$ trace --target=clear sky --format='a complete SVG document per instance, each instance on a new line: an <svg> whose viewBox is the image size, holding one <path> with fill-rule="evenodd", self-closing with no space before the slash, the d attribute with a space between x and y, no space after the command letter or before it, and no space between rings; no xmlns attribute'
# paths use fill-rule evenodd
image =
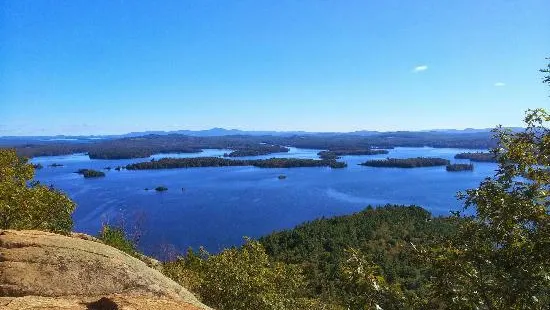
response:
<svg viewBox="0 0 550 310"><path fill-rule="evenodd" d="M311 131L408 130L443 128L492 127L497 124L519 126L526 108L550 107L549 89L541 83L542 74L537 71L546 65L550 56L550 0L360 1L329 0L141 1L104 0L84 1L0 0L0 135L102 134L149 130L203 129L219 127L249 130L304 130Z"/></svg>

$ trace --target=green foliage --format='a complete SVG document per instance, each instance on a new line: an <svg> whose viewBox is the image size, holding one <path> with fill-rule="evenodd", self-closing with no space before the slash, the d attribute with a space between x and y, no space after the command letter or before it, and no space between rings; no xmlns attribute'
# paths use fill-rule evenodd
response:
<svg viewBox="0 0 550 310"><path fill-rule="evenodd" d="M242 166L253 166L261 168L281 168L304 167L320 167L343 168L347 166L345 162L338 162L334 160L317 160L313 159L283 158L260 159L252 160L237 160L215 157L196 157L194 158L163 158L159 160L149 161L131 164L127 165L125 169L132 170L163 169L180 168L207 167Z"/></svg>
<svg viewBox="0 0 550 310"><path fill-rule="evenodd" d="M135 242L128 237L125 231L122 227L118 226L113 226L105 223L97 237L104 243L108 245L118 249L132 256L136 256L138 254Z"/></svg>
<svg viewBox="0 0 550 310"><path fill-rule="evenodd" d="M266 155L274 153L288 152L291 149L278 145L257 144L259 145L250 145L245 148L233 151L229 153L226 153L222 156L227 157L236 157L251 156L255 156Z"/></svg>
<svg viewBox="0 0 550 310"><path fill-rule="evenodd" d="M76 172L79 174L83 175L85 179L86 178L90 178L103 177L105 176L105 173L104 172L91 169L80 169Z"/></svg>
<svg viewBox="0 0 550 310"><path fill-rule="evenodd" d="M16 147L19 155L28 157L86 153L93 159L112 159L145 158L157 153L199 153L204 149L229 149L246 152L258 149L265 149L266 145L279 146L287 146L335 151L348 150L401 147L420 147L424 146L437 147L472 148L488 148L494 145L489 132L456 134L452 133L434 132L385 132L381 133L373 133L367 136L346 134L271 136L240 135L205 137L189 136L177 134L161 135L147 135L139 137L130 137L118 139L110 139L87 143L43 143Z"/></svg>
<svg viewBox="0 0 550 310"><path fill-rule="evenodd" d="M461 195L465 202L465 209L475 209L475 216L466 217L459 227L457 234L445 243L431 250L428 255L434 267L433 296L447 304L450 308L465 309L546 309L550 304L550 197L550 137L547 125L550 120L550 115L542 109L528 111L525 118L526 128L525 132L513 133L498 127L495 132L499 145L493 151L500 165L495 177L485 179L478 188L469 190Z"/></svg>
<svg viewBox="0 0 550 310"><path fill-rule="evenodd" d="M469 159L470 161L477 162L497 162L497 158L496 158L494 153L488 152L477 152L473 153L471 152L468 152L464 153L459 153L454 156L454 158L459 159Z"/></svg>
<svg viewBox="0 0 550 310"><path fill-rule="evenodd" d="M413 300L423 291L428 280L427 266L422 262L414 258L414 250L410 243L418 245L431 245L452 232L454 225L444 218L432 218L429 212L419 207L388 206L376 208L369 207L358 213L350 215L318 220L302 224L291 230L274 233L259 239L272 259L290 264L300 264L304 270L307 282L305 295L311 297L320 297L328 301L339 301L345 305L353 297L342 283L341 269L349 257L348 249L354 248L368 255L373 263L381 267L381 274L392 285L399 283L407 299Z"/></svg>
<svg viewBox="0 0 550 310"><path fill-rule="evenodd" d="M75 208L75 204L64 194L54 189L32 181L34 174L34 170L33 165L29 164L27 159L21 158L17 156L15 150L7 149L0 149L0 229L32 229L50 231L60 233L69 233L73 224L71 215Z"/></svg>
<svg viewBox="0 0 550 310"><path fill-rule="evenodd" d="M544 84L545 83L546 83L550 84L550 63L549 61L546 68L540 69L540 72L547 74L545 76L544 75L542 80ZM550 58L546 58L549 60L550 60Z"/></svg>
<svg viewBox="0 0 550 310"><path fill-rule="evenodd" d="M446 171L452 172L467 171L473 171L474 167L473 164L452 164L446 166Z"/></svg>
<svg viewBox="0 0 550 310"><path fill-rule="evenodd" d="M388 158L384 160L370 160L360 164L360 165L364 166L379 167L387 167L410 168L422 167L441 166L445 166L450 164L449 160L441 158L418 157L416 158L408 158L404 159L396 158Z"/></svg>
<svg viewBox="0 0 550 310"><path fill-rule="evenodd" d="M355 149L334 149L326 151L320 151L318 154L321 159L329 159L335 160L345 155L373 155L388 154L389 152L388 150L376 149L367 148L363 149L353 148Z"/></svg>
<svg viewBox="0 0 550 310"><path fill-rule="evenodd" d="M396 309L404 309L407 305L399 284L388 284L382 274L381 268L375 264L364 254L355 249L350 249L345 252L348 256L341 269L342 279L348 298L345 302L347 309L374 309L372 310L383 309L387 310Z"/></svg>
<svg viewBox="0 0 550 310"><path fill-rule="evenodd" d="M210 255L202 249L199 254L189 251L186 256L180 258L176 261L165 263L164 268L165 274L198 294L203 302L216 309L223 310L255 309L259 310L276 309L309 309L313 305L321 305L316 301L301 297L299 293L303 290L304 280L299 267L292 265L271 261L260 243L256 241L247 240L246 244L240 248L227 249L217 255ZM321 309L326 306L316 308Z"/></svg>

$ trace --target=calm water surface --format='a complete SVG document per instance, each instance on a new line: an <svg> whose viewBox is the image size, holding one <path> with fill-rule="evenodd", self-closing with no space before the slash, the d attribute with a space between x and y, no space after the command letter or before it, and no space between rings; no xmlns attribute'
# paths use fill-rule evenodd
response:
<svg viewBox="0 0 550 310"><path fill-rule="evenodd" d="M208 251L215 252L224 247L242 244L242 236L259 237L277 230L285 229L315 218L353 213L361 210L368 205L382 205L387 203L420 205L436 215L446 215L462 206L455 196L457 191L476 187L483 178L494 174L496 163L474 163L476 169L472 172L446 172L444 167L435 167L408 169L363 167L357 164L369 159L382 159L389 156L400 158L423 156L442 157L458 163L468 160L454 160L454 154L468 150L439 148L395 148L387 155L363 156L344 156L341 160L348 162L348 167L343 169L317 168L264 169L253 167L218 167L135 171L106 171L106 178L86 179L73 172L81 168L103 169L156 158L171 157L221 156L230 150L205 150L201 153L187 154L160 154L144 159L118 160L91 160L84 154L34 158L32 162L44 164L44 168L37 171L37 179L45 184L50 184L66 192L78 205L74 214L75 230L95 235L105 221L115 222L123 218L129 228L138 222L143 235L139 248L148 254L160 256L168 244L180 251L193 247L205 246ZM291 148L291 152L246 158L293 157L298 158L317 158L317 150ZM160 193L144 188L153 188L160 185L168 187L168 191ZM46 167L52 163L62 163L63 167ZM283 181L276 178L282 174L288 176Z"/></svg>

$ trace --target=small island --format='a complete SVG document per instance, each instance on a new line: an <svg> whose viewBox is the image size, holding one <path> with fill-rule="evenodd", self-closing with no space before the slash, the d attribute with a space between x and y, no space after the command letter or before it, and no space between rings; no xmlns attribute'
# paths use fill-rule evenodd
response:
<svg viewBox="0 0 550 310"><path fill-rule="evenodd" d="M35 164L32 164L33 168L36 169L42 169L43 167L43 165L39 163Z"/></svg>
<svg viewBox="0 0 550 310"><path fill-rule="evenodd" d="M322 159L331 159L335 160L340 158L341 156L350 155L373 155L388 154L390 151L383 149L372 149L369 148L365 149L333 149L324 151L320 151L317 155Z"/></svg>
<svg viewBox="0 0 550 310"><path fill-rule="evenodd" d="M289 152L290 149L279 145L261 145L253 147L235 150L229 153L226 153L222 156L227 157L236 157L255 156L268 155L274 153L278 153Z"/></svg>
<svg viewBox="0 0 550 310"><path fill-rule="evenodd" d="M154 161L148 161L126 165L126 170L140 170L163 169L183 168L206 167L246 166L254 166L260 168L283 168L306 167L320 167L343 168L348 165L344 162L339 162L335 160L302 159L294 158L277 158L250 160L237 160L215 157L197 157L193 158L164 158Z"/></svg>
<svg viewBox="0 0 550 310"><path fill-rule="evenodd" d="M163 192L168 190L168 188L164 186L159 186L154 189L158 192Z"/></svg>
<svg viewBox="0 0 550 310"><path fill-rule="evenodd" d="M85 179L86 178L90 178L103 177L105 176L105 173L104 172L91 169L80 169L76 172L79 174L83 175Z"/></svg>
<svg viewBox="0 0 550 310"><path fill-rule="evenodd" d="M50 167L62 167L65 165L57 163L53 163L48 166Z"/></svg>
<svg viewBox="0 0 550 310"><path fill-rule="evenodd" d="M358 165L376 167L384 167L407 168L429 167L438 166L445 166L450 165L450 161L446 159L441 158L423 157L419 157L415 158L408 158L404 159L392 158L388 158L384 160L370 160Z"/></svg>
<svg viewBox="0 0 550 310"><path fill-rule="evenodd" d="M469 159L470 161L477 162L497 162L497 158L496 158L495 154L487 152L473 152L475 153L469 152L465 152L467 153L460 153L456 154L454 158L457 159Z"/></svg>
<svg viewBox="0 0 550 310"><path fill-rule="evenodd" d="M469 171L473 171L473 164L451 164L446 166L446 171L451 172Z"/></svg>

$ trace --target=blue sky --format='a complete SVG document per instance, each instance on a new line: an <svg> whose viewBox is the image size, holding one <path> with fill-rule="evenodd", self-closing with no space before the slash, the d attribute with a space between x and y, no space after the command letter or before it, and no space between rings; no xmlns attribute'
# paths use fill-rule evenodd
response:
<svg viewBox="0 0 550 310"><path fill-rule="evenodd" d="M240 0L236 1L84 1L0 0L0 135L103 134L150 130L203 129L218 127L252 130L306 130L310 131L409 130L441 128L492 127L497 124L519 126L526 108L550 107L549 88L543 85L538 70L546 65L545 57L550 57L550 0L458 1L295 1Z"/></svg>

